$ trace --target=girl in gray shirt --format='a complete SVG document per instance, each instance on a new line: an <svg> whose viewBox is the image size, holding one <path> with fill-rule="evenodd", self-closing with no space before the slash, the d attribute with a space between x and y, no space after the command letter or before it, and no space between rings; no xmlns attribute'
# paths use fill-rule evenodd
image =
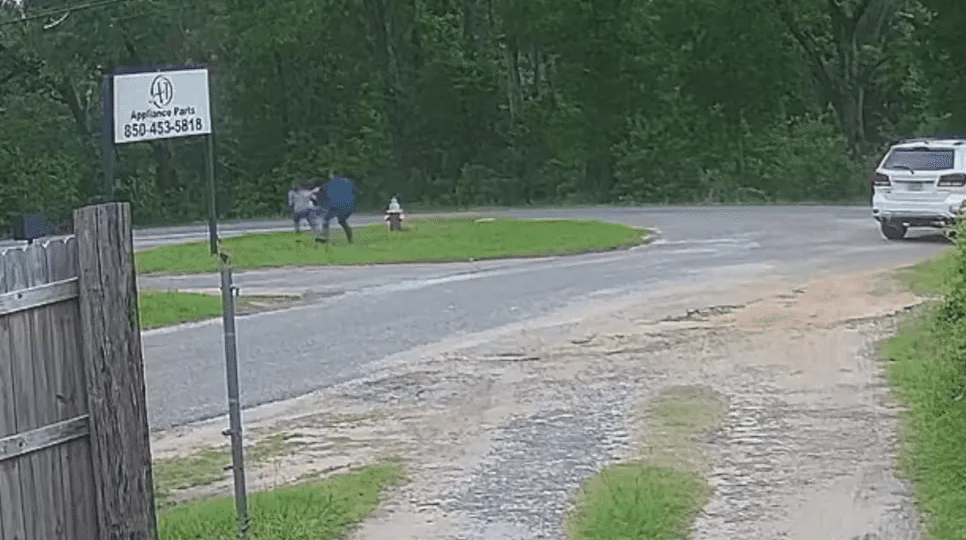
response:
<svg viewBox="0 0 966 540"><path fill-rule="evenodd" d="M313 187L304 185L295 185L288 191L288 205L292 214L295 231L300 233L301 229L301 220L306 220L313 231L318 228L319 209L315 204L313 197Z"/></svg>

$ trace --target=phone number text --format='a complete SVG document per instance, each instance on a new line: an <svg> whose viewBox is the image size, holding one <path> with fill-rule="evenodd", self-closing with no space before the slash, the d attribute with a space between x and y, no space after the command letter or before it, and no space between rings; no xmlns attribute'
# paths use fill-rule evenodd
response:
<svg viewBox="0 0 966 540"><path fill-rule="evenodd" d="M123 138L133 138L146 137L147 135L160 136L172 134L186 134L195 133L203 131L203 122L201 118L191 118L193 119L166 120L142 123L131 123L123 125Z"/></svg>

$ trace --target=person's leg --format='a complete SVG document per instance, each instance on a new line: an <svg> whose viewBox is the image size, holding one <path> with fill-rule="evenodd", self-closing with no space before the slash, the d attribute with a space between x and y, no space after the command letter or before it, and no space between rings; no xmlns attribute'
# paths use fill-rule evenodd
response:
<svg viewBox="0 0 966 540"><path fill-rule="evenodd" d="M348 243L353 243L353 232L347 221L351 213L341 213L338 217L338 222L345 232Z"/></svg>
<svg viewBox="0 0 966 540"><path fill-rule="evenodd" d="M343 204L334 209L336 213L338 222L341 227L345 232L348 243L353 243L353 232L348 223L348 219L353 213L355 209L354 204Z"/></svg>
<svg viewBox="0 0 966 540"><path fill-rule="evenodd" d="M319 227L319 221L322 216L319 209L314 208L308 211L306 218L312 232L317 232Z"/></svg>
<svg viewBox="0 0 966 540"><path fill-rule="evenodd" d="M336 213L334 209L330 207L331 208L326 209L325 214L323 218L322 229L322 233L321 238L324 240L328 240L329 237L330 225L331 220L336 217Z"/></svg>
<svg viewBox="0 0 966 540"><path fill-rule="evenodd" d="M298 212L293 212L292 216L294 227L296 233L300 232L301 218Z"/></svg>

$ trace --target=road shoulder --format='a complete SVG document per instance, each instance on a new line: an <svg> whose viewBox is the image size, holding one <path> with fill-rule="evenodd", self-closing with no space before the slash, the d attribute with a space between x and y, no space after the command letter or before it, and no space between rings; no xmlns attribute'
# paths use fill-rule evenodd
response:
<svg viewBox="0 0 966 540"><path fill-rule="evenodd" d="M634 456L655 436L646 423L635 421L634 411L669 387L705 386L728 400L723 427L707 437L709 481L715 492L695 526L695 539L778 537L813 538L815 519L826 525L822 538L844 538L878 533L880 537L911 538L918 524L902 483L892 473L895 420L891 401L871 352L873 344L890 330L889 316L920 302L883 273L864 273L809 282L759 275L736 275L696 286L668 288L618 302L585 306L546 319L412 351L387 360L371 376L293 400L254 409L245 416L252 441L280 433L299 434L301 445L252 472L253 487L260 488L395 457L405 461L410 478L355 535L359 540L562 537L573 496L595 471ZM155 435L154 450L160 458L223 443L221 420ZM194 490L190 496L229 492L228 478Z"/></svg>

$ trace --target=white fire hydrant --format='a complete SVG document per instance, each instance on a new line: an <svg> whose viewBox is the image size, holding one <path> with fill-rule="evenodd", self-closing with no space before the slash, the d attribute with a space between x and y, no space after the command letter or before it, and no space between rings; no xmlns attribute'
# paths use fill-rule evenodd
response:
<svg viewBox="0 0 966 540"><path fill-rule="evenodd" d="M398 231L402 229L402 222L404 218L403 211L396 196L392 197L386 212L385 220L387 223L390 231Z"/></svg>

